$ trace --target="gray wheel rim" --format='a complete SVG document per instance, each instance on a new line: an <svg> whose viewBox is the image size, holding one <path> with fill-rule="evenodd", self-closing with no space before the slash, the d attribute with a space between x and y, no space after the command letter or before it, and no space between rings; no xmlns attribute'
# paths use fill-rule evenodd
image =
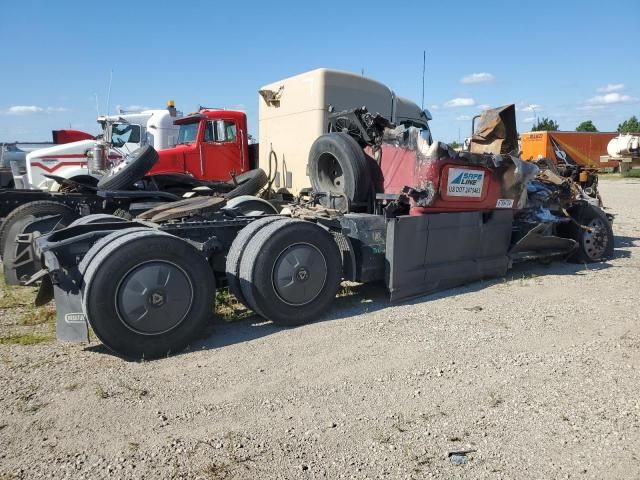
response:
<svg viewBox="0 0 640 480"><path fill-rule="evenodd" d="M321 155L318 160L318 180L321 187L324 191L331 192L340 192L344 191L344 173L336 157L327 152Z"/></svg>
<svg viewBox="0 0 640 480"><path fill-rule="evenodd" d="M158 260L142 263L129 270L117 287L116 294L117 310L121 321L131 330L146 335L156 335L164 333L177 327L185 318L189 312L193 301L193 287L187 274L179 267L171 262Z"/></svg>
<svg viewBox="0 0 640 480"><path fill-rule="evenodd" d="M327 263L323 254L315 246L305 243L298 243L288 247L280 253L274 265L272 276L273 285L277 295L284 302L290 305L299 306L307 304L314 300L321 292L326 282L327 276Z"/></svg>
<svg viewBox="0 0 640 480"><path fill-rule="evenodd" d="M603 220L599 218L595 218L587 225L592 231L585 231L582 238L583 248L590 259L598 259L602 257L606 251L608 244L607 228Z"/></svg>

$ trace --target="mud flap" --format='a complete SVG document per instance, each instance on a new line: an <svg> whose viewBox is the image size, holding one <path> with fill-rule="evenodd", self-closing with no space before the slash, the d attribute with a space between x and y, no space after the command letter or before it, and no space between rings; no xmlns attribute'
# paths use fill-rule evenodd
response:
<svg viewBox="0 0 640 480"><path fill-rule="evenodd" d="M507 253L511 239L513 215L511 210L495 210L488 212L474 212L431 214L416 216L405 216L389 219L387 226L386 261L385 278L391 301L397 301L445 289L484 278L506 275L510 263Z"/></svg>
<svg viewBox="0 0 640 480"><path fill-rule="evenodd" d="M89 342L89 333L87 321L82 309L81 296L79 292L75 291L66 291L58 285L54 284L53 289L56 307L56 336L59 341L68 342Z"/></svg>

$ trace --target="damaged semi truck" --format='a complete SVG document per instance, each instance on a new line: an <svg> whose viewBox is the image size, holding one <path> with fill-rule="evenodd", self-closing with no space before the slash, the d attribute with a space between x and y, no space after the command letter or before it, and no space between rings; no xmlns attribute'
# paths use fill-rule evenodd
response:
<svg viewBox="0 0 640 480"><path fill-rule="evenodd" d="M329 308L342 280L386 283L391 300L401 300L487 277L504 275L514 263L531 259L572 258L578 261L601 261L613 253L613 235L608 215L588 201L580 186L549 168L522 161L515 153L517 143L514 106L484 112L470 152L456 152L425 134L426 114L397 124L387 116L369 112L367 108L339 110L326 100L317 113L322 130L309 144L305 159L275 154L276 148L286 152L286 142L272 142L268 158L276 164L273 170L284 184L304 184L301 195L278 214L248 214L231 209L211 209L207 218L174 217L169 221L154 221L166 208L152 210L135 220L86 218L72 226L35 239L32 252L44 268L30 279L32 284L41 280L38 304L55 299L57 310L57 332L60 340L87 341L90 326L100 340L115 353L132 358L152 358L179 351L194 340L211 318L216 289L227 287L249 310L280 325L295 326L311 321ZM283 115L282 125L272 116L268 128L293 144L298 142L296 127ZM260 93L265 102L297 102L286 86ZM322 87L324 100L332 96L326 85ZM303 87L297 95L310 95Z"/></svg>

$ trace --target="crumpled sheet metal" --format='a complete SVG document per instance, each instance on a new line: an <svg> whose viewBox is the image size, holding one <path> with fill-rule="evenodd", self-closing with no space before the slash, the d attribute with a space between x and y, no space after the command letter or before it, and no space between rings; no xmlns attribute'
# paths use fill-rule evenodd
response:
<svg viewBox="0 0 640 480"><path fill-rule="evenodd" d="M504 154L518 151L518 145L516 124L515 105L513 104L483 111L481 115L477 126L470 143L470 152L475 153Z"/></svg>
<svg viewBox="0 0 640 480"><path fill-rule="evenodd" d="M501 176L502 188L506 198L515 198L518 209L526 206L527 196L525 185L539 173L538 167L530 162L525 162L515 155L503 154L481 154L469 152L457 152L444 143L436 141L430 145L420 134L420 130L414 127L397 126L397 128L384 130L381 167L384 175L384 192L408 194L419 207L427 207L432 204L440 187L439 180L438 161L449 159L473 166L488 167Z"/></svg>

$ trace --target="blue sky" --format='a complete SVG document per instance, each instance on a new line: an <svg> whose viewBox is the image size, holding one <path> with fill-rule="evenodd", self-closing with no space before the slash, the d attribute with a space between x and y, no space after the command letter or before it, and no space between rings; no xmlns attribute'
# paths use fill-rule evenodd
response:
<svg viewBox="0 0 640 480"><path fill-rule="evenodd" d="M50 139L50 129L71 127L96 132L96 93L101 113L105 112L110 70L113 74L110 108L135 105L161 108L170 97L183 112L193 111L198 105L242 108L248 113L251 133L257 133L257 89L266 83L321 66L359 72L386 83L399 94L420 103L422 51L427 50L425 105L432 110L434 137L447 142L468 135L470 120L485 105L518 104L518 130L529 131L534 115L553 117L563 130L572 130L582 120L591 119L601 131L612 130L630 115L640 115L640 67L637 40L640 1L518 2L514 1L318 2L121 1L117 2L7 0L1 3L0 49L3 66L0 75L0 141Z"/></svg>

